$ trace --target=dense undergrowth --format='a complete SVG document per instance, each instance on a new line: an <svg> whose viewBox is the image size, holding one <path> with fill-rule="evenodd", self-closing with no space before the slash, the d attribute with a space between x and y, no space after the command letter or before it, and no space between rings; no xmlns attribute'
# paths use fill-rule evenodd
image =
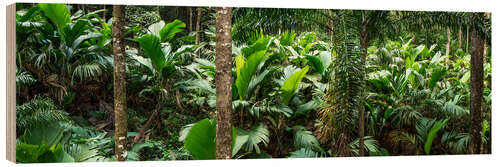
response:
<svg viewBox="0 0 500 167"><path fill-rule="evenodd" d="M412 33L400 33L397 38L385 38L368 46L365 62L352 54L360 55L346 45L330 41L324 32L306 31L294 31L292 27L278 33L256 32L247 41L233 42L233 158L272 158L329 157L351 155L356 156L359 152L359 137L357 131L360 110L366 113L364 148L370 156L439 154L466 154L469 141L469 107L470 55L456 39L451 40L450 55L445 55L446 33L439 31L431 37L434 43L429 44L427 39L416 39ZM105 20L101 15L105 10L68 10L67 5L39 4L32 7L20 9L17 13L17 143L17 162L74 162L114 160L112 73L113 64L111 40L112 19ZM144 24L132 24L126 27L126 64L128 132L129 142L127 154L128 160L179 160L215 158L215 28L210 20L202 31L203 41L195 43L195 32L186 33L186 24L179 20L164 22L154 11L145 13ZM483 151L488 154L491 149L491 55L488 48L484 68L484 82ZM139 12L131 20L141 19ZM210 14L207 19L215 19Z"/></svg>

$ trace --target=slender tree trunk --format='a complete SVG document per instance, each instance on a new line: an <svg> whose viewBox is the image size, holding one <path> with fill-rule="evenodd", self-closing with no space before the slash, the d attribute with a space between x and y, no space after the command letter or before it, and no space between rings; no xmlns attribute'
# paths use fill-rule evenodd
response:
<svg viewBox="0 0 500 167"><path fill-rule="evenodd" d="M192 18L193 20L192 16L193 12L192 7L189 7L189 32L192 32L193 24Z"/></svg>
<svg viewBox="0 0 500 167"><path fill-rule="evenodd" d="M195 30L196 32L195 39L195 43L197 46L200 42L200 33L201 21L202 9L200 8L196 8L197 13L196 20ZM194 54L193 58L193 62L195 61L197 56L199 55L199 50L198 52Z"/></svg>
<svg viewBox="0 0 500 167"><path fill-rule="evenodd" d="M447 41L446 45L445 56L449 56L450 50L450 40L451 42L450 38L451 32L450 33L450 29L451 28L447 27ZM450 59L447 57L446 60L447 61Z"/></svg>
<svg viewBox="0 0 500 167"><path fill-rule="evenodd" d="M106 5L103 5L104 12L103 13L103 20L107 21L106 20L106 16L107 10L106 9Z"/></svg>
<svg viewBox="0 0 500 167"><path fill-rule="evenodd" d="M365 13L363 13L362 18L362 22L360 32L361 52L361 61L363 62L362 73L363 77L362 78L362 83L363 81L361 92L361 98L359 114L360 114L359 121L359 156L363 156L365 155L364 142L364 136L365 118L364 97L365 99L364 90L364 81L365 83L364 76L365 75L364 68L364 63L366 59L366 55L368 43L367 35L367 26Z"/></svg>
<svg viewBox="0 0 500 167"><path fill-rule="evenodd" d="M124 51L123 41L124 33L123 24L124 14L123 10L124 6L120 5L113 5L113 26L112 30L113 42L114 66L114 97L115 133L114 131L115 139L115 156L118 161L124 161L128 158L126 156L127 146L127 125L126 102L125 72Z"/></svg>
<svg viewBox="0 0 500 167"><path fill-rule="evenodd" d="M469 26L467 26L466 31L466 47L465 50L466 48L466 53L469 53Z"/></svg>
<svg viewBox="0 0 500 167"><path fill-rule="evenodd" d="M481 38L477 32L474 28L471 34L471 67L470 90L470 132L469 154L479 154L481 145L482 117L483 88L483 52L484 42Z"/></svg>
<svg viewBox="0 0 500 167"><path fill-rule="evenodd" d="M462 35L463 37L462 32L462 26L459 26L458 33L457 37L458 35L458 48L462 48Z"/></svg>
<svg viewBox="0 0 500 167"><path fill-rule="evenodd" d="M483 52L483 63L486 64L488 60L487 59L487 53L488 47L487 42L482 42L484 43Z"/></svg>
<svg viewBox="0 0 500 167"><path fill-rule="evenodd" d="M333 10L329 10L330 20L329 18L330 34L330 42L333 43L334 35L334 14Z"/></svg>
<svg viewBox="0 0 500 167"><path fill-rule="evenodd" d="M231 34L232 20L231 22L232 14L232 9L229 7L217 7L216 10L216 79L216 92L217 96L216 101L217 114L216 141L216 159L231 159L232 153L232 125L231 121L232 103L232 43Z"/></svg>

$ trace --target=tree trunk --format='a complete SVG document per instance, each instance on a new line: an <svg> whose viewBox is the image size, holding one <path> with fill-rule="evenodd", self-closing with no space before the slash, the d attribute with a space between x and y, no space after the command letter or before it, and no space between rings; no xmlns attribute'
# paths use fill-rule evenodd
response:
<svg viewBox="0 0 500 167"><path fill-rule="evenodd" d="M217 114L216 140L216 159L231 159L232 153L232 126L231 122L232 102L232 43L231 34L232 20L231 22L232 14L232 9L229 7L217 7L216 10L216 79L216 96L217 94L216 103Z"/></svg>
<svg viewBox="0 0 500 167"><path fill-rule="evenodd" d="M189 7L189 30L190 34L192 31L193 23L192 18L192 14L193 12L192 7Z"/></svg>
<svg viewBox="0 0 500 167"><path fill-rule="evenodd" d="M447 27L447 41L446 45L445 56L447 56L446 61L448 62L449 60L448 56L450 52L450 33L451 35L450 29L451 28Z"/></svg>
<svg viewBox="0 0 500 167"><path fill-rule="evenodd" d="M103 20L106 21L106 16L107 10L106 9L106 5L103 5L104 12L103 13Z"/></svg>
<svg viewBox="0 0 500 167"><path fill-rule="evenodd" d="M113 26L112 30L113 42L114 66L114 98L115 132L115 156L118 161L124 161L128 158L126 156L127 146L127 125L126 102L125 72L124 52L123 39L124 35L124 31L123 27L124 23L124 14L123 10L124 6L118 5L113 5Z"/></svg>
<svg viewBox="0 0 500 167"><path fill-rule="evenodd" d="M471 67L470 90L470 126L469 137L470 135L469 152L471 154L479 154L481 145L482 117L483 88L483 52L484 42L481 38L477 32L474 28L471 34Z"/></svg>
<svg viewBox="0 0 500 167"><path fill-rule="evenodd" d="M466 31L466 45L465 50L466 48L466 53L469 53L468 49L469 51L469 26L467 26Z"/></svg>
<svg viewBox="0 0 500 167"><path fill-rule="evenodd" d="M329 10L329 16L330 14L329 22L330 30L329 28L330 32L329 30L330 34L329 34L330 36L330 42L333 43L334 35L334 14L333 10Z"/></svg>
<svg viewBox="0 0 500 167"><path fill-rule="evenodd" d="M361 61L363 62L362 73L363 77L362 78L362 83L363 81L361 92L361 98L359 114L360 114L359 121L359 156L363 156L365 155L364 144L364 134L365 118L364 97L365 99L364 92L364 81L365 83L364 76L364 63L366 59L367 48L368 44L367 33L367 24L366 19L364 14L363 12L362 18L362 22L360 31L361 53Z"/></svg>
<svg viewBox="0 0 500 167"><path fill-rule="evenodd" d="M200 42L200 31L201 21L202 9L200 8L195 9L197 10L196 22L195 29L196 33L195 38L195 43L197 46ZM195 61L197 56L199 55L199 50L198 52L194 54L193 58L193 62Z"/></svg>
<svg viewBox="0 0 500 167"><path fill-rule="evenodd" d="M462 48L462 35L463 37L462 32L462 26L459 26L458 33L457 37L458 35L458 48Z"/></svg>

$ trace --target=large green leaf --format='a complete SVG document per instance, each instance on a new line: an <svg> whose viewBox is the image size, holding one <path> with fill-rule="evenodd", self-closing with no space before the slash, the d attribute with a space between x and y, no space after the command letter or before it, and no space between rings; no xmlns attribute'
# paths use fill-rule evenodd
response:
<svg viewBox="0 0 500 167"><path fill-rule="evenodd" d="M216 155L216 145L215 141L216 133L216 123L211 121L207 118L200 121L193 126L190 130L185 140L184 146L193 156L194 159L199 160L215 159Z"/></svg>
<svg viewBox="0 0 500 167"><path fill-rule="evenodd" d="M172 22L167 24L161 29L159 33L161 41L162 42L167 42L173 39L174 36L178 33L183 31L183 27L184 28L187 26L181 21L176 19Z"/></svg>
<svg viewBox="0 0 500 167"><path fill-rule="evenodd" d="M132 55L132 58L141 64L147 67L148 67L148 68L153 75L155 72L155 70L151 62L151 59L148 59L141 56L136 55Z"/></svg>
<svg viewBox="0 0 500 167"><path fill-rule="evenodd" d="M316 56L306 55L306 59L308 59L308 60L315 70L323 76L325 75L326 69L330 66L331 62L331 53L327 51L322 51Z"/></svg>
<svg viewBox="0 0 500 167"><path fill-rule="evenodd" d="M68 154L68 153L64 151L61 144L57 144L59 145L56 145L49 150L51 151L44 154L44 155L40 157L39 162L45 163L54 162L75 162L75 159Z"/></svg>
<svg viewBox="0 0 500 167"><path fill-rule="evenodd" d="M70 15L70 14L66 5L62 4L44 3L42 3L38 5L40 8L49 19L58 29L60 31L61 31L68 25L66 24L71 22Z"/></svg>
<svg viewBox="0 0 500 167"><path fill-rule="evenodd" d="M284 104L288 106L289 102L297 90L299 85L299 84L308 71L309 70L309 66L307 66L305 67L299 71L296 72L286 80L280 90L281 90L281 97Z"/></svg>
<svg viewBox="0 0 500 167"><path fill-rule="evenodd" d="M241 49L241 52L245 58L247 58L256 53L261 51L265 51L269 49L268 48L273 38L269 37L260 37L256 42L249 46Z"/></svg>
<svg viewBox="0 0 500 167"><path fill-rule="evenodd" d="M236 64L237 66L237 71L239 71L239 73L237 73L236 85L241 100L245 99L247 94L247 90L252 79L255 74L258 67L267 57L266 52L267 51L264 50L253 53L244 64L245 65L241 66L242 62L244 62L243 57L244 56L240 55L236 58L237 62Z"/></svg>
<svg viewBox="0 0 500 167"><path fill-rule="evenodd" d="M254 91L257 86L258 85L265 79L266 79L268 75L278 70L276 69L278 68L270 68L272 69L267 69L264 71L255 76L250 82L248 86L247 92L252 92ZM250 93L246 93L248 94Z"/></svg>
<svg viewBox="0 0 500 167"><path fill-rule="evenodd" d="M40 145L27 144L22 142L18 141L16 145L16 160L17 162L26 163L34 163L39 162L39 157L41 157L41 156L49 151L49 148L45 142L44 142Z"/></svg>
<svg viewBox="0 0 500 167"><path fill-rule="evenodd" d="M27 144L38 145L42 145L42 143L46 143L48 147L51 147L56 144L60 141L63 135L64 129L65 128L58 124L60 123L51 123L51 124L35 126L28 129L23 136L21 141Z"/></svg>
<svg viewBox="0 0 500 167"><path fill-rule="evenodd" d="M152 24L148 27L149 33L154 35L161 39L160 32L165 25L165 22L163 21L159 21L159 22Z"/></svg>
<svg viewBox="0 0 500 167"><path fill-rule="evenodd" d="M80 36L74 41L73 40L72 49L74 49L75 50L82 42L88 39L97 38L102 36L102 34L101 33L97 33L91 32L93 33L90 33Z"/></svg>
<svg viewBox="0 0 500 167"><path fill-rule="evenodd" d="M444 69L438 69L433 71L431 77L431 79L429 81L429 89L432 90L436 84L441 78L442 77L446 74L446 69L442 68Z"/></svg>
<svg viewBox="0 0 500 167"><path fill-rule="evenodd" d="M187 135L184 140L184 147L192 154L194 159L198 160L202 160L215 159L216 157L216 120L210 120L206 118L183 130L183 134L187 132ZM237 149L233 149L233 156L239 151L240 145L239 147L235 146L237 135L236 128L232 127L232 147Z"/></svg>
<svg viewBox="0 0 500 167"><path fill-rule="evenodd" d="M323 73L325 70L325 68L320 58L316 56L307 55L305 56L309 63L318 73L323 74Z"/></svg>
<svg viewBox="0 0 500 167"><path fill-rule="evenodd" d="M427 138L424 146L424 150L426 154L430 154L430 151L433 141L437 134L439 130L447 124L448 119L444 119L446 120L442 120L435 122L433 126L427 135Z"/></svg>
<svg viewBox="0 0 500 167"><path fill-rule="evenodd" d="M152 64L156 71L161 72L166 63L166 60L165 55L162 50L160 43L160 39L156 36L152 34L147 34L141 37L137 38L136 39L136 40L144 51L147 57L151 59Z"/></svg>

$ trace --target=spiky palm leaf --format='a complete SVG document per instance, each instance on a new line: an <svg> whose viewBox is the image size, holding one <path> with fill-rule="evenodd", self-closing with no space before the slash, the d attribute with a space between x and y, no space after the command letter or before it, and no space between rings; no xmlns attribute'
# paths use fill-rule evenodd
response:
<svg viewBox="0 0 500 167"><path fill-rule="evenodd" d="M359 42L358 40L352 11L345 11L342 15L342 21L344 26L343 31L342 45L337 53L342 53L335 56L333 74L331 79L329 88L327 91L324 103L325 103L325 107L319 112L321 125L318 129L319 139L324 142L325 142L334 138L335 142L335 151L337 156L348 156L352 154L348 145L353 140L352 137L356 131L353 127L356 127L355 120L359 107L361 104L361 94L363 78L361 58L359 48Z"/></svg>
<svg viewBox="0 0 500 167"><path fill-rule="evenodd" d="M23 131L29 128L61 121L65 121L69 120L68 115L65 111L59 109L50 98L46 97L39 96L37 95L27 102L21 105L16 106L16 123L18 131Z"/></svg>

